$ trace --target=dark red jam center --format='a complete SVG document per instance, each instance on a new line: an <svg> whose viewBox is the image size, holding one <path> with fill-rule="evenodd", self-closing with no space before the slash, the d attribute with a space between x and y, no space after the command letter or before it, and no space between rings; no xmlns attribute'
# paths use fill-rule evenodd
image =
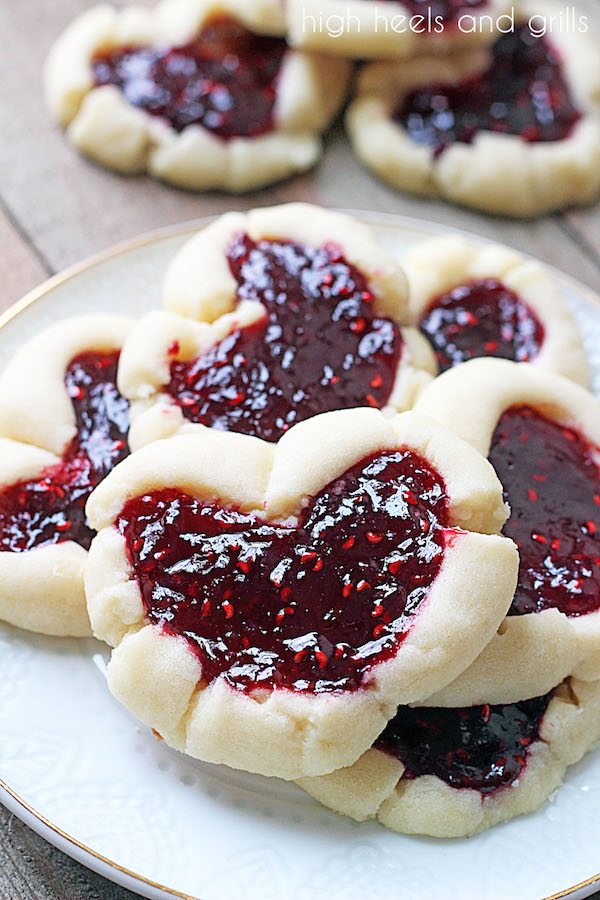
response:
<svg viewBox="0 0 600 900"><path fill-rule="evenodd" d="M121 47L96 54L92 61L94 81L97 86L114 85L121 90L129 103L165 120L178 132L193 124L200 125L223 139L258 136L272 129L278 76L286 49L283 39L254 35L231 20L220 19L212 22L191 42L178 47Z"/></svg>
<svg viewBox="0 0 600 900"><path fill-rule="evenodd" d="M600 608L600 473L593 457L593 450L576 431L561 426L528 407L513 407L503 414L494 433L489 458L503 486L512 513L503 532L514 540L520 551L519 579L510 614L520 615L555 607L570 617L584 615Z"/></svg>
<svg viewBox="0 0 600 900"><path fill-rule="evenodd" d="M393 114L393 119L404 127L413 141L431 148L437 155L454 142L471 143L478 132L488 131L519 136L527 142L559 141L568 137L581 116L573 101L557 52L545 38L533 37L528 26L524 25L498 39L491 50L492 58L488 69L481 74L455 85L433 85L415 90L407 96Z"/></svg>
<svg viewBox="0 0 600 900"><path fill-rule="evenodd" d="M473 789L487 795L514 783L526 765L528 749L538 738L542 721L552 695L548 695L508 705L489 705L461 708L422 708L400 707L395 718L390 721L375 745L379 749L400 759L405 767L403 779L411 780L423 775L435 775L452 787Z"/></svg>
<svg viewBox="0 0 600 900"><path fill-rule="evenodd" d="M237 299L259 301L266 308L265 316L252 325L233 332L203 355L189 362L174 362L171 367L171 379L166 388L189 420L225 430L247 433L273 442L293 424L325 411L363 406L384 407L390 396L402 350L401 328L393 321L373 315L373 296L365 277L345 260L333 244L317 249L282 241L253 241L246 235L237 235L228 252L229 265L238 284Z"/></svg>
<svg viewBox="0 0 600 900"><path fill-rule="evenodd" d="M408 451L395 451L361 462L330 484L304 508L297 526L269 523L252 514L195 499L176 490L165 490L128 501L118 520L138 580L149 619L172 633L185 636L200 658L206 683L221 676L238 689L249 690L259 685L318 692L357 688L372 665L395 654L441 566L448 504L443 483L425 461Z"/></svg>
<svg viewBox="0 0 600 900"><path fill-rule="evenodd" d="M543 327L534 312L511 290L495 279L489 278L463 283L434 299L422 317L420 323L421 330L432 344L441 372L463 362L477 357L492 356L520 362L530 361L538 355L543 341L544 333Z"/></svg>
<svg viewBox="0 0 600 900"><path fill-rule="evenodd" d="M434 29L437 19L441 20L445 26L455 23L459 20L461 16L480 11L481 7L487 5L487 0L403 0L402 5L406 7L410 15L421 15L430 20L433 33L436 33ZM414 23L417 27L421 27L418 23Z"/></svg>
<svg viewBox="0 0 600 900"><path fill-rule="evenodd" d="M65 383L75 411L77 434L64 453L61 462L46 469L36 480L19 482L0 490L0 550L19 552L43 545L73 540L88 549L94 533L87 525L84 511L86 500L93 489L129 451L126 442L129 424L128 403L118 392L116 386L118 352L104 353L88 352L75 357L66 370Z"/></svg>

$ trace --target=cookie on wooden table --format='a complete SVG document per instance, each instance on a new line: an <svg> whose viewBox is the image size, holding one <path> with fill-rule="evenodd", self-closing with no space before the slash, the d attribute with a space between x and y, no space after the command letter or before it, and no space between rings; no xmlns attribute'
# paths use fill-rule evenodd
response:
<svg viewBox="0 0 600 900"><path fill-rule="evenodd" d="M498 24L506 26L513 4L507 0L409 0L302 0L286 0L285 6L290 44L298 47L325 52L334 56L362 59L404 58L427 53L442 53L465 47L470 48L491 43L498 32Z"/></svg>
<svg viewBox="0 0 600 900"><path fill-rule="evenodd" d="M526 17L558 11L552 6L523 3L522 19L516 30L499 37L491 48L393 63L375 63L365 68L359 77L357 94L347 114L347 127L354 149L365 165L398 189L426 196L436 196L483 211L519 217L530 217L595 200L600 192L600 59L592 35L556 29L543 38L532 35Z"/></svg>
<svg viewBox="0 0 600 900"><path fill-rule="evenodd" d="M281 34L281 4L266 0L165 0L152 9L133 6L118 10L106 5L97 6L77 17L53 46L45 65L45 88L50 109L78 150L106 167L125 173L148 172L163 180L190 189L220 188L234 192L254 189L313 166L321 154L320 135L343 102L350 73L349 63L288 48Z"/></svg>

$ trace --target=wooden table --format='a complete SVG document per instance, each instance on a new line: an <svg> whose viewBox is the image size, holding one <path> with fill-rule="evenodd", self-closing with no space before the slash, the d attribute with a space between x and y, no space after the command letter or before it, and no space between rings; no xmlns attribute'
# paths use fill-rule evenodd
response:
<svg viewBox="0 0 600 900"><path fill-rule="evenodd" d="M6 0L0 6L0 33L2 37L0 72L0 310L6 308L45 277L98 250L159 226L237 208L301 199L332 206L397 213L449 224L505 242L559 267L600 292L600 208L570 212L529 224L490 218L439 203L425 202L397 194L363 171L350 152L339 125L328 137L325 157L315 172L240 199L214 194L196 196L171 189L145 178L127 179L110 174L76 156L51 121L43 105L40 82L41 63L54 37L71 17L92 4L92 0ZM0 807L0 900L25 900L102 898L108 900L134 896L112 885L57 852Z"/></svg>

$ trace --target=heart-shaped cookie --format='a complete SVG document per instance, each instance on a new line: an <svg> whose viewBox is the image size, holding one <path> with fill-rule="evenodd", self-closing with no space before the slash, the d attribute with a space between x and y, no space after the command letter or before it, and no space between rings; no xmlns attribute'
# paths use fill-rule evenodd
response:
<svg viewBox="0 0 600 900"><path fill-rule="evenodd" d="M559 20L560 5L523 0L515 17L515 27L505 28L489 49L425 56L398 62L376 62L364 68L359 77L357 95L347 111L347 129L358 158L388 182L405 191L426 196L439 195L454 202L492 213L526 218L596 200L600 187L600 122L597 109L600 98L600 66L594 37L582 29L550 28L541 36L540 24Z"/></svg>
<svg viewBox="0 0 600 900"><path fill-rule="evenodd" d="M59 322L27 342L9 362L0 379L0 617L18 626L43 633L76 636L89 635L90 627L84 596L82 570L93 533L86 521L84 509L88 496L109 470L128 454L129 405L116 386L119 351L133 321L121 316L84 316Z"/></svg>
<svg viewBox="0 0 600 900"><path fill-rule="evenodd" d="M486 462L461 442L410 412L391 421L375 410L327 413L293 427L276 446L248 437L205 429L149 445L121 464L91 497L86 511L97 530L86 575L86 591L95 634L117 647L109 667L109 683L116 696L175 746L201 758L284 778L332 770L355 759L372 743L399 702L414 702L462 671L484 645L506 609L516 574L516 550L510 541L495 535L506 515L497 480Z"/></svg>
<svg viewBox="0 0 600 900"><path fill-rule="evenodd" d="M277 0L246 3L229 0L164 0L149 9L138 4L117 9L107 4L96 5L77 16L53 44L44 67L44 83L48 105L74 145L83 153L108 168L127 173L148 171L161 179L189 189L219 188L234 191L250 190L312 167L321 153L320 136L343 102L351 72L349 63L290 48L285 42L282 4Z"/></svg>
<svg viewBox="0 0 600 900"><path fill-rule="evenodd" d="M153 312L141 320L126 344L119 369L119 387L132 402L132 448L196 423L275 441L293 424L320 413L363 406L400 411L411 407L415 397L437 370L428 343L415 328L403 328L407 312L406 280L400 264L378 242L368 227L349 216L307 204L299 203L224 215L186 242L169 267L165 280L165 303L171 312Z"/></svg>
<svg viewBox="0 0 600 900"><path fill-rule="evenodd" d="M486 704L460 708L400 707L373 747L352 766L319 778L302 779L301 786L325 805L358 821L373 817L394 831L448 838L470 835L539 808L561 784L565 771L591 749L600 736L600 682L583 682L570 677L545 695L510 704Z"/></svg>
<svg viewBox="0 0 600 900"><path fill-rule="evenodd" d="M584 385L588 383L588 366L582 339L559 282L544 265L534 260L528 260L510 248L491 243L475 243L456 234L426 241L409 250L403 261L409 284L410 323L419 328L432 345L441 372L473 358L487 357L503 358L518 362L527 362L558 373Z"/></svg>
<svg viewBox="0 0 600 900"><path fill-rule="evenodd" d="M489 457L502 483L512 513L503 530L520 548L520 565L517 589L508 615L494 639L471 668L431 700L432 705L459 705L483 702L511 702L545 693L569 674L588 681L600 677L600 405L597 399L578 385L539 367L496 359L473 360L444 373L426 390L417 404L418 410L442 423Z"/></svg>

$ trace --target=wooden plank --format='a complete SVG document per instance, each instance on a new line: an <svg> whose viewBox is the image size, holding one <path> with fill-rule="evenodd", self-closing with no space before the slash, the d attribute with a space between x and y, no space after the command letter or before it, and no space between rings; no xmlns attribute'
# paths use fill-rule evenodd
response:
<svg viewBox="0 0 600 900"><path fill-rule="evenodd" d="M565 218L572 238L581 248L586 255L598 265L600 265L600 209L596 206L588 209L570 211Z"/></svg>
<svg viewBox="0 0 600 900"><path fill-rule="evenodd" d="M28 828L0 805L0 897L5 900L64 900L135 900L136 895L107 881L58 851Z"/></svg>
<svg viewBox="0 0 600 900"><path fill-rule="evenodd" d="M325 204L405 214L449 224L507 242L555 264L600 290L600 276L598 268L563 230L559 218L550 218L536 223L514 223L399 194L375 179L358 164L347 144L340 125L328 137L326 154L320 167L312 173L245 197L232 199L217 193L191 195L159 184L150 179L117 177L78 157L49 118L40 93L40 63L53 39L71 16L82 9L81 0L46 0L42 3L4 4L0 10L0 28L5 36L0 64L0 129L5 137L0 148L0 164L6 175L0 187L4 201L18 221L25 222L35 244L56 270L108 245L154 227L235 208L306 198Z"/></svg>
<svg viewBox="0 0 600 900"><path fill-rule="evenodd" d="M596 263L600 264L600 205L597 204L588 208L569 211L565 217L566 223L572 237L589 257L593 259ZM578 10L583 12L588 16L591 26L595 31L597 40L600 40L600 4L595 0L578 0L577 5Z"/></svg>
<svg viewBox="0 0 600 900"><path fill-rule="evenodd" d="M25 237L20 234L16 227L6 214L0 208L0 245L2 249L0 255L0 312L5 309L17 300L25 293L50 274L48 268L38 256Z"/></svg>

